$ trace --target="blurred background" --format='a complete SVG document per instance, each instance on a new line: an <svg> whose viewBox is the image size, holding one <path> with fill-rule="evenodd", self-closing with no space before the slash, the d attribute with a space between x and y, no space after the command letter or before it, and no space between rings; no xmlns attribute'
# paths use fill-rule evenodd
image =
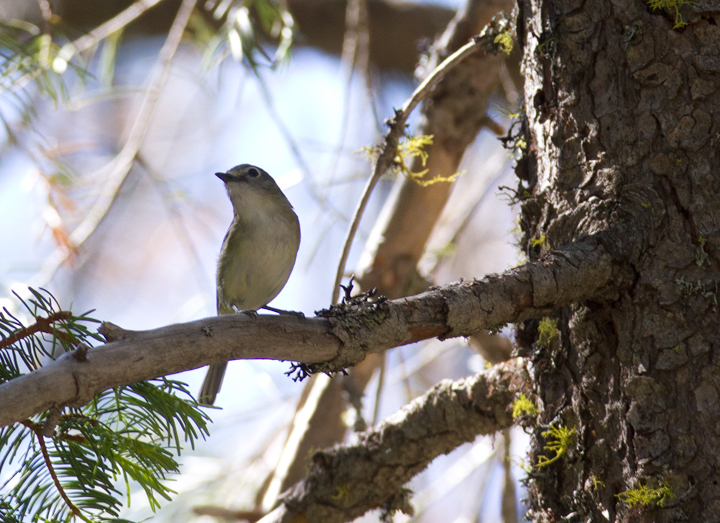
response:
<svg viewBox="0 0 720 523"><path fill-rule="evenodd" d="M387 120L414 90L417 64L443 44L436 41L465 2L314 1L250 2L227 0L200 2L158 1L53 1L1 0L3 43L0 149L0 305L19 313L13 291L25 297L28 286L47 288L66 307L130 329L148 329L215 315L215 262L233 212L222 183L212 174L244 162L259 165L276 178L301 219L302 241L294 272L273 306L311 314L330 305L334 277L348 225L373 164L359 149L381 143ZM210 439L182 455L182 472L170 486L180 494L154 516L140 492L122 516L132 520L212 522L216 515L253 518L273 487L272 475L288 443L291 424L308 384L296 383L284 375L290 364L270 361L232 361L214 411ZM513 159L494 134L511 125L507 115L518 100L512 70L502 69L498 89L486 95L493 124L482 128L459 153L461 175L455 182L414 267L423 281L439 284L505 270L522 259L513 244L514 210L499 187L513 184ZM524 459L525 434L515 430L495 438L481 438L442 458L410 483L416 516L397 515L394 521L505 522L522 520L521 470L507 458ZM456 379L483 370L488 358L479 345L498 345L507 352L509 331L498 336L426 342L393 349L367 372L362 395L342 386L338 396L344 405L335 421L312 420L308 430L341 422L344 430L327 441L353 440L353 429L377 423L444 378ZM405 179L386 176L373 193L346 266L347 273L368 274L386 219ZM199 369L176 376L197 391L206 370ZM410 133L428 117L417 112L411 119ZM361 521L378 521L373 512Z"/></svg>

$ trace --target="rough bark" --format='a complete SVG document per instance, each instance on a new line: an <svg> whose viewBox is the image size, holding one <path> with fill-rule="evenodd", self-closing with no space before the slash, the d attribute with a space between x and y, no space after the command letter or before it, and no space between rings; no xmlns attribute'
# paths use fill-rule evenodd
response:
<svg viewBox="0 0 720 523"><path fill-rule="evenodd" d="M643 2L630 0L532 0L520 4L518 35L525 48L526 100L528 153L517 169L521 180L522 222L529 258L536 259L545 250L601 232L613 248L626 249L628 267L636 273L633 285L615 300L586 299L556 311L559 337L545 347L535 341L530 347L534 364L530 372L541 407L530 457L535 465L540 455L548 455L544 433L550 424L576 428L576 438L568 456L530 476L530 516L534 522L567 521L720 521L720 485L717 470L717 450L720 445L720 381L717 289L720 210L720 89L720 29L716 22L720 5L701 4L680 10L689 25L682 30L673 30L674 12L652 11ZM669 487L674 497L663 503L631 506L616 495L641 486L649 488ZM536 340L536 322L525 322L519 337L529 342Z"/></svg>

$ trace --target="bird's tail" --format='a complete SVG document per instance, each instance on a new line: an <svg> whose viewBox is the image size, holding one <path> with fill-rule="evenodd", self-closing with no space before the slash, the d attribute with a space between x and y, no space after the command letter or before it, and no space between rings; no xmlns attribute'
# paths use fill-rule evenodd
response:
<svg viewBox="0 0 720 523"><path fill-rule="evenodd" d="M221 388L222 383L227 366L227 362L223 363L210 365L199 394L199 403L206 405L213 405L217 395Z"/></svg>

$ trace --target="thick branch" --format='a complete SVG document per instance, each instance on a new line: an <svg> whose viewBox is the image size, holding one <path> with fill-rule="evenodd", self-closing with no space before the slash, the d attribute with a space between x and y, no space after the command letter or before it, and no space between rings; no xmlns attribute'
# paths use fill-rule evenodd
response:
<svg viewBox="0 0 720 523"><path fill-rule="evenodd" d="M510 407L527 378L524 375L524 360L516 359L498 365L487 371L458 381L444 380L422 396L406 406L375 429L361 434L357 443L316 452L312 457L313 465L308 477L284 495L284 504L263 519L261 523L275 523L295 521L320 521L327 523L351 521L373 508L412 511L401 487L422 470L439 455L446 454L463 444L472 441L479 435L492 434L513 424Z"/></svg>
<svg viewBox="0 0 720 523"><path fill-rule="evenodd" d="M113 342L88 351L84 361L79 361L69 353L40 369L0 385L0 426L4 426L46 410L54 405L83 404L99 392L114 387L233 359L271 359L315 363L324 362L329 370L358 364L368 353L380 352L390 348L434 337L470 336L476 331L547 314L554 308L577 301L595 298L624 280L604 247L592 239L550 253L541 260L482 279L456 283L407 298L366 304L351 310L334 309L324 318L301 319L290 316L260 315L254 318L243 314L214 317L147 331L112 331Z"/></svg>

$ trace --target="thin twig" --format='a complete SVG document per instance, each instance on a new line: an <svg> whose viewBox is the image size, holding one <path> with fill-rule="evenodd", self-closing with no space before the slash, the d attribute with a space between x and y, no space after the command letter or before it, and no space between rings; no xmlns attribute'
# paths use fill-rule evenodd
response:
<svg viewBox="0 0 720 523"><path fill-rule="evenodd" d="M46 317L38 317L33 325L20 329L12 334L8 337L0 340L0 350L8 347L20 340L28 337L38 332L43 332L57 336L59 338L66 339L60 334L66 334L58 331L51 326L57 321L66 320L72 317L72 313L68 311L59 311L50 314Z"/></svg>
<svg viewBox="0 0 720 523"><path fill-rule="evenodd" d="M38 4L41 11L42 16L45 27L45 33L50 33L50 26L53 16L52 10L50 4L48 0L38 0Z"/></svg>
<svg viewBox="0 0 720 523"><path fill-rule="evenodd" d="M56 425L62 414L62 409L59 405L54 405L48 410L48 414L43 425L42 432L43 437L51 437L55 435L55 429Z"/></svg>
<svg viewBox="0 0 720 523"><path fill-rule="evenodd" d="M28 420L21 420L20 423L28 428L36 435L46 467L58 492L70 510L73 516L78 516L87 521L87 519L83 517L79 509L72 503L62 486L56 474L49 455L47 448L45 444L41 426Z"/></svg>
<svg viewBox="0 0 720 523"><path fill-rule="evenodd" d="M390 129L386 135L384 145L376 161L372 175L367 182L360 200L355 210L351 224L346 237L338 267L332 293L332 304L336 303L339 295L340 283L345 272L345 267L350 250L361 219L372 192L380 178L392 164L396 155L399 142L405 131L405 125L409 115L443 77L463 60L487 44L487 38L475 38L451 55L438 66L416 89L399 110L396 110L394 118L389 122Z"/></svg>
<svg viewBox="0 0 720 523"><path fill-rule="evenodd" d="M132 166L147 133L160 95L166 83L172 61L176 52L188 21L197 0L183 0L166 40L159 54L158 62L126 144L116 157L91 176L107 180L97 200L83 221L70 235L69 244L75 249L84 243L95 230L106 215L113 203ZM56 249L48 258L39 273L32 279L31 286L39 286L50 280L69 254L66 249Z"/></svg>

